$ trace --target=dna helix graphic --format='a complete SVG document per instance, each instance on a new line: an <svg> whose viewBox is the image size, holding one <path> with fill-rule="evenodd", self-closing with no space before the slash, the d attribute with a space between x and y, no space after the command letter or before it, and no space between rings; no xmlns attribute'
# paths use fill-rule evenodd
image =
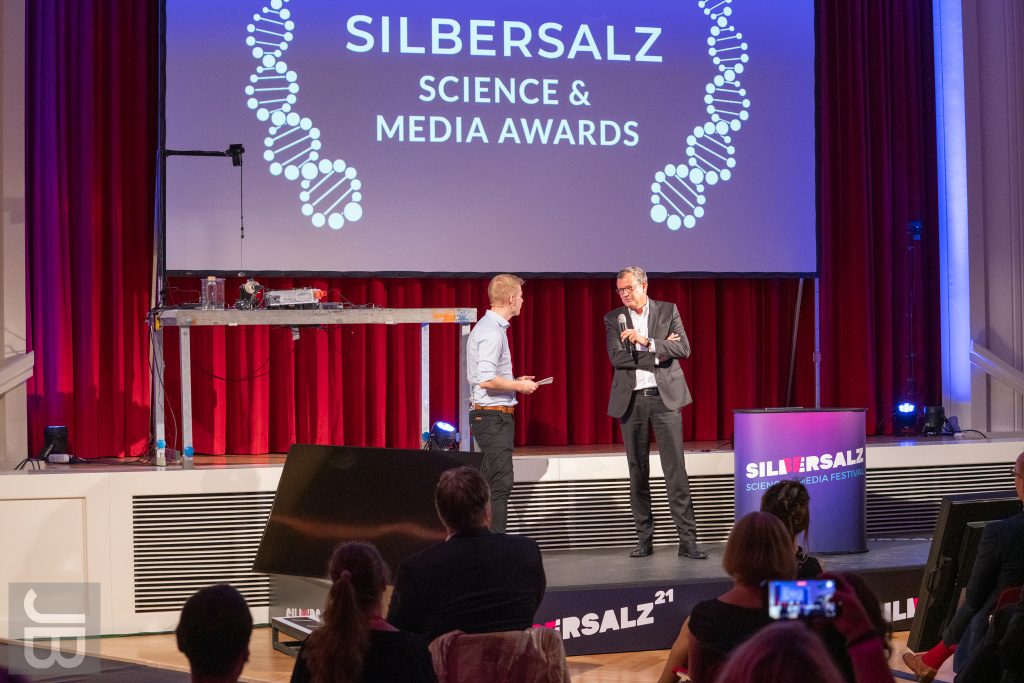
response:
<svg viewBox="0 0 1024 683"><path fill-rule="evenodd" d="M290 0L273 0L259 12L253 15L253 23L248 24L246 43L251 49L257 65L245 90L248 108L254 110L259 121L271 123L264 141L264 158L269 164L270 174L292 181L300 180L301 213L310 219L313 226L319 228L326 225L335 230L342 228L346 221L357 222L363 214L361 184L355 168L338 159L321 158L320 130L313 126L311 119L293 111L299 90L297 75L282 58L292 40L295 26L290 10L284 6Z"/></svg>
<svg viewBox="0 0 1024 683"><path fill-rule="evenodd" d="M678 164L669 164L655 174L655 182L651 184L652 197L651 218L657 223L665 223L673 232L681 227L693 228L704 215L707 187L730 180L736 161L732 136L748 118L749 101L738 77L748 61L747 44L731 22L732 0L702 0L697 4L712 21L708 40L708 52L719 73L706 87L705 102L709 120L695 127L686 140L686 161Z"/></svg>

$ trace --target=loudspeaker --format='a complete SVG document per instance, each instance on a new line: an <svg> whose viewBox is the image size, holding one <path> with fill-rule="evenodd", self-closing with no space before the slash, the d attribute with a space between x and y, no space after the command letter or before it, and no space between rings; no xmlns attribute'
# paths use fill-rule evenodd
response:
<svg viewBox="0 0 1024 683"><path fill-rule="evenodd" d="M44 451L51 453L68 453L68 430L66 426L49 426L44 429Z"/></svg>
<svg viewBox="0 0 1024 683"><path fill-rule="evenodd" d="M943 406L925 406L925 421L921 431L922 435L938 435L942 433L944 429L946 421Z"/></svg>

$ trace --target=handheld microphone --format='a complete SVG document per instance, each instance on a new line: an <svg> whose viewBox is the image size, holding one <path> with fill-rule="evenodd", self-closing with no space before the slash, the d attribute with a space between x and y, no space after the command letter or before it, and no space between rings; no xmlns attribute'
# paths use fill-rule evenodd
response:
<svg viewBox="0 0 1024 683"><path fill-rule="evenodd" d="M617 319L619 327L620 334L628 328L627 322L626 318L624 314L619 314ZM624 339L620 341L623 350L629 350L630 346L628 342Z"/></svg>

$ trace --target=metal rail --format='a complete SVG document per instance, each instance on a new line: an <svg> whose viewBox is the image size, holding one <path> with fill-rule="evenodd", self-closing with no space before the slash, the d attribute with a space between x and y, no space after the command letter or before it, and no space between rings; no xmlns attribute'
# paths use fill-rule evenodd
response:
<svg viewBox="0 0 1024 683"><path fill-rule="evenodd" d="M459 427L464 436L460 444L461 450L470 450L470 440L468 436L470 396L466 372L466 346L471 324L477 320L476 308L381 308L347 309L316 308L311 309L263 310L237 310L167 309L150 315L150 324L154 326L154 420L158 445L166 439L164 411L163 376L164 369L162 327L179 327L182 401L182 455L185 468L191 468L193 451L192 429L190 329L197 326L242 326L265 325L291 327L362 324L419 324L421 328L421 433L429 431L429 325L441 323L458 324L460 328L459 358L460 378ZM158 465L163 458L163 448L158 448Z"/></svg>

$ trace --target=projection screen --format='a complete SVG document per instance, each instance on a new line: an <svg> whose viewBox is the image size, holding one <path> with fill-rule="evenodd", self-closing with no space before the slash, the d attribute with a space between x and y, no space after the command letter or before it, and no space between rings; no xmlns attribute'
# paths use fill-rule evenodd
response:
<svg viewBox="0 0 1024 683"><path fill-rule="evenodd" d="M491 1L307 0L165 0L166 149L225 151L231 143L245 145L241 168L220 157L168 156L166 166L166 266L169 272L606 273L634 263L656 273L814 274L816 270L814 0Z"/></svg>

